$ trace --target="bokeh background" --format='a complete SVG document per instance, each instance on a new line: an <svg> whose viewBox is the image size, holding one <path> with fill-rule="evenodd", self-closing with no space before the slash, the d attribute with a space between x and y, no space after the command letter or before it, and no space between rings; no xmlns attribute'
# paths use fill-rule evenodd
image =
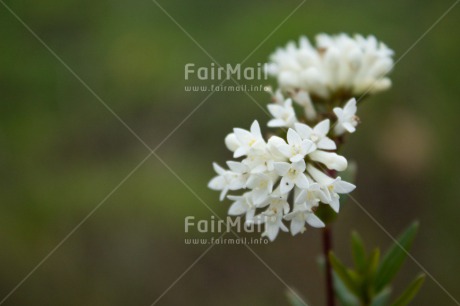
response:
<svg viewBox="0 0 460 306"><path fill-rule="evenodd" d="M230 203L218 201L218 193L208 190L206 186L213 173L210 162L230 159L222 139L235 126L248 128L253 119L266 122L266 114L244 93L215 93L172 135L159 147L157 154L170 166L169 170L153 155L113 192L115 187L150 153L2 4L0 8L0 246L0 299L4 298L97 204L104 203L5 301L3 305L150 305L205 251L206 245L184 245L184 226L184 218L189 215L210 219L211 213L195 195L224 218ZM460 53L460 7L455 7L399 61L391 75L394 85L391 90L368 99L360 110L362 125L350 139L345 154L358 162L357 190L352 194L392 235L396 235L413 220L419 219L422 226L411 254L453 295L460 299L458 283L460 247L458 221L460 213L459 174ZM211 60L154 2L147 0L125 1L52 0L32 1L3 1L151 147L157 146L209 94L205 92L185 92L183 86L196 84L184 79L184 66L187 62L210 67ZM265 62L275 48L304 34L312 38L318 32L374 34L396 51L397 60L422 36L454 2L445 0L438 1L307 1L255 51L247 61L247 67ZM298 5L299 1L170 1L159 2L170 15L219 62L236 64L254 50ZM244 246L215 246L158 301L157 305L287 305L284 284ZM273 244L252 247L259 257L287 284L293 287L313 305L324 305L324 279L317 263L320 252L320 231L310 230L301 236L280 235ZM349 264L349 234L354 228L361 233L369 247L388 247L392 240L355 204L349 200L343 207L335 227L335 251ZM429 278L413 305L456 305L451 299ZM398 277L394 289L396 294L421 269L409 259ZM267 94L254 91L252 95L262 106L269 101Z"/></svg>

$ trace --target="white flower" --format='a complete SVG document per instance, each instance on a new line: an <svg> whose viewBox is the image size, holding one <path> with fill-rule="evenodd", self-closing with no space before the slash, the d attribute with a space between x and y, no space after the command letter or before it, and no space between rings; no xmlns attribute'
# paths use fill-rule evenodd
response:
<svg viewBox="0 0 460 306"><path fill-rule="evenodd" d="M296 162L303 159L307 155L314 151L316 148L313 142L307 139L302 139L296 131L292 129L288 129L287 138L288 143L279 144L277 148L283 155L290 159L291 162Z"/></svg>
<svg viewBox="0 0 460 306"><path fill-rule="evenodd" d="M221 167L216 163L213 163L213 167L216 172L218 175L213 178L208 184L208 188L215 190L219 190L222 192L221 193L219 198L221 202L225 197L229 189L230 182L227 180L228 176L226 175L227 171Z"/></svg>
<svg viewBox="0 0 460 306"><path fill-rule="evenodd" d="M289 42L285 48L278 48L270 57L270 62L267 66L267 72L271 75L277 77L279 85L284 91L293 91L301 89L317 97L327 99L339 91L346 92L352 96L383 91L391 86L391 81L386 76L393 67L393 51L384 44L380 42L373 36L364 37L360 35L350 36L342 34L332 36L320 33L316 38L316 43L315 47L305 37L301 37L297 46L294 42Z"/></svg>
<svg viewBox="0 0 460 306"><path fill-rule="evenodd" d="M234 159L248 154L254 152L263 152L265 148L266 144L262 136L259 124L256 119L252 124L249 131L239 128L235 128L234 131L235 139L231 136L226 136L231 138L229 140L229 144L232 143L232 148L237 144L239 144L238 148L234 152ZM237 142L233 141L233 144L231 140L235 140L236 137Z"/></svg>
<svg viewBox="0 0 460 306"><path fill-rule="evenodd" d="M244 188L248 177L247 168L242 168L245 166L236 162L230 161L226 164L235 171L230 171L220 167L217 163L213 163L214 169L218 175L211 180L208 185L209 188L215 190L221 190L220 198L221 202L229 190L238 190Z"/></svg>
<svg viewBox="0 0 460 306"><path fill-rule="evenodd" d="M278 160L279 161L285 161L289 159L278 149L281 147L286 144L285 140L280 137L276 136L271 136L268 140L267 145L267 149L270 153L273 158Z"/></svg>
<svg viewBox="0 0 460 306"><path fill-rule="evenodd" d="M253 200L256 205L260 205L266 201L269 197L273 190L274 182L273 175L270 175L262 173L257 174L253 175L248 179L247 184L246 184L248 188L252 189L252 192L251 192Z"/></svg>
<svg viewBox="0 0 460 306"><path fill-rule="evenodd" d="M298 205L295 205L293 212L286 214L284 217L285 220L291 221L290 227L291 235L295 235L299 233L303 233L306 229L305 228L305 223L306 223L313 227L317 228L321 228L325 226L321 219L317 217L309 206L308 207L306 203Z"/></svg>
<svg viewBox="0 0 460 306"><path fill-rule="evenodd" d="M312 207L318 206L320 201L325 202L329 201L328 195L327 195L321 190L321 186L318 183L314 182L311 178L307 176L309 183L309 187L304 189L296 188L294 195L294 205L306 204L307 206Z"/></svg>
<svg viewBox="0 0 460 306"><path fill-rule="evenodd" d="M251 192L246 192L241 196L237 196L229 195L228 198L229 199L235 202L231 205L229 209L228 214L234 216L245 214L245 218L249 221L253 219L255 214L256 209L256 205L253 203L252 198Z"/></svg>
<svg viewBox="0 0 460 306"><path fill-rule="evenodd" d="M248 166L251 170L251 173L259 173L270 172L274 170L273 163L277 161L285 161L288 159L276 149L280 144L285 144L284 140L276 136L272 136L269 140L266 147L262 150L255 151L253 150L242 162Z"/></svg>
<svg viewBox="0 0 460 306"><path fill-rule="evenodd" d="M337 122L334 128L335 135L341 135L346 132L352 133L355 132L358 121L358 117L356 116L357 108L356 101L354 97L345 104L344 108L337 107L333 109L334 112L337 117Z"/></svg>
<svg viewBox="0 0 460 306"><path fill-rule="evenodd" d="M292 99L287 99L283 105L275 104L268 104L268 109L271 114L275 119L270 120L267 125L270 127L292 127L297 120L294 109L292 106Z"/></svg>
<svg viewBox="0 0 460 306"><path fill-rule="evenodd" d="M330 127L330 123L329 118L318 123L313 129L307 125L302 123L295 123L295 129L302 139L306 139L310 140L315 143L315 144L318 149L331 150L336 150L336 145L334 141L327 137Z"/></svg>
<svg viewBox="0 0 460 306"><path fill-rule="evenodd" d="M283 216L289 212L290 208L289 204L287 201L287 195L281 195L278 190L275 190L271 198L269 208L258 216L254 217L253 222L257 224L265 224L265 229L261 236L266 236L272 241L276 238L278 234L280 229L285 232L289 231L283 222Z"/></svg>
<svg viewBox="0 0 460 306"><path fill-rule="evenodd" d="M285 194L292 190L296 186L300 188L308 188L309 184L308 180L305 174L306 165L304 159L298 161L291 164L284 162L278 162L274 164L275 172L282 177L280 183L280 190L281 194Z"/></svg>
<svg viewBox="0 0 460 306"><path fill-rule="evenodd" d="M349 193L354 190L356 186L348 182L342 181L340 177L332 178L328 176L316 168L308 164L307 169L308 173L319 183L325 193L326 193L329 200L326 204L329 204L334 211L339 212L340 206L339 198L340 199L339 194L345 194Z"/></svg>
<svg viewBox="0 0 460 306"><path fill-rule="evenodd" d="M260 224L265 223L265 230L262 234L262 236L266 236L271 240L269 241L274 241L278 234L280 229L283 231L287 232L288 230L286 226L284 225L283 220L283 213L282 211L278 212L276 212L272 210L268 210L268 211L262 213L260 217Z"/></svg>

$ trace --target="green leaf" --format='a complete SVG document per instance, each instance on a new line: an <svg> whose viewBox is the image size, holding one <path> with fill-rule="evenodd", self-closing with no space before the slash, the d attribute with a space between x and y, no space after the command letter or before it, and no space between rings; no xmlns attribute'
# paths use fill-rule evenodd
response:
<svg viewBox="0 0 460 306"><path fill-rule="evenodd" d="M332 252L330 252L329 257L330 262L332 267L334 271L346 287L346 288L350 290L350 292L354 294L358 297L360 296L359 284L357 284L355 280L347 269Z"/></svg>
<svg viewBox="0 0 460 306"><path fill-rule="evenodd" d="M405 306L409 304L410 302L415 296L421 287L424 282L425 278L425 275L421 274L423 275L418 276L406 289L391 306Z"/></svg>
<svg viewBox="0 0 460 306"><path fill-rule="evenodd" d="M353 232L351 242L352 240L352 253L355 265L357 270L361 272L365 270L367 264L366 263L366 254L364 246L361 238L357 232Z"/></svg>
<svg viewBox="0 0 460 306"><path fill-rule="evenodd" d="M291 306L308 306L304 300L295 292L291 290L287 290L286 293L286 295L288 299Z"/></svg>
<svg viewBox="0 0 460 306"><path fill-rule="evenodd" d="M337 297L340 302L341 305L346 306L359 306L360 304L358 298L351 292L349 290L344 284L341 279L337 276L337 273L333 272L334 286L335 292Z"/></svg>
<svg viewBox="0 0 460 306"><path fill-rule="evenodd" d="M377 248L375 248L370 255L366 264L367 264L364 274L362 291L363 289L363 296L365 296L367 300L373 297L376 293L380 293L377 291L375 291L374 286L373 287L375 277L379 263L380 255L380 250Z"/></svg>
<svg viewBox="0 0 460 306"><path fill-rule="evenodd" d="M407 252L410 248L417 232L418 226L418 222L414 222L397 240L393 246L388 250L383 259L378 269L377 274L375 280L375 291L378 292L384 288L393 278L399 270L404 261L407 256Z"/></svg>
<svg viewBox="0 0 460 306"><path fill-rule="evenodd" d="M380 250L377 248L372 251L372 252L368 259L366 269L365 267L366 279L372 281L373 281L378 269L380 256Z"/></svg>
<svg viewBox="0 0 460 306"><path fill-rule="evenodd" d="M391 293L391 289L387 287L374 297L370 306L383 306L388 305L388 303Z"/></svg>

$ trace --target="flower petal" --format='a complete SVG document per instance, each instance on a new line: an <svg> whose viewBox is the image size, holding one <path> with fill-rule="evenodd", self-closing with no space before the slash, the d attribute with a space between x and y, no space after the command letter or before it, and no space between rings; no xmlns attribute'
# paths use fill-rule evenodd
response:
<svg viewBox="0 0 460 306"><path fill-rule="evenodd" d="M344 194L349 193L355 189L356 187L355 185L345 181L342 181L339 177L339 180L335 182L334 187L334 191L338 193Z"/></svg>
<svg viewBox="0 0 460 306"><path fill-rule="evenodd" d="M300 188L304 189L308 189L309 187L309 183L307 178L305 174L304 173L300 173L296 178L295 180L295 184Z"/></svg>
<svg viewBox="0 0 460 306"><path fill-rule="evenodd" d="M324 136L328 134L330 127L330 123L329 119L325 119L317 124L314 128L314 132L319 135Z"/></svg>
<svg viewBox="0 0 460 306"><path fill-rule="evenodd" d="M247 172L248 168L246 165L240 162L230 161L228 161L226 162L231 171L239 173L243 173Z"/></svg>
<svg viewBox="0 0 460 306"><path fill-rule="evenodd" d="M323 137L325 138L320 139L318 143L317 144L318 149L329 150L334 150L338 147L336 147L336 143L331 139L327 137Z"/></svg>
<svg viewBox="0 0 460 306"><path fill-rule="evenodd" d="M257 120L255 120L252 124L250 128L251 133L257 138L262 138L262 136L259 124Z"/></svg>
<svg viewBox="0 0 460 306"><path fill-rule="evenodd" d="M313 130L307 125L302 123L295 123L294 125L295 129L299 135L302 139L309 139L310 136Z"/></svg>
<svg viewBox="0 0 460 306"><path fill-rule="evenodd" d="M279 232L279 226L275 225L271 225L270 223L266 223L265 227L265 231L262 235L268 237L270 241L274 241L277 236Z"/></svg>
<svg viewBox="0 0 460 306"><path fill-rule="evenodd" d="M299 144L303 141L302 140L298 133L294 130L290 128L289 129L287 135L287 139L289 144L292 145Z"/></svg>
<svg viewBox="0 0 460 306"><path fill-rule="evenodd" d="M317 228L321 228L325 227L325 225L323 221L314 214L312 212L311 215L310 213L306 219L306 222L311 226Z"/></svg>
<svg viewBox="0 0 460 306"><path fill-rule="evenodd" d="M247 209L247 206L243 205L243 201L241 200L234 202L230 207L228 213L228 214L233 216L240 215L246 213Z"/></svg>
<svg viewBox="0 0 460 306"><path fill-rule="evenodd" d="M305 227L305 221L302 220L298 218L294 218L291 220L290 229L291 233L293 236L303 231Z"/></svg>
<svg viewBox="0 0 460 306"><path fill-rule="evenodd" d="M275 162L274 165L275 172L279 175L282 176L286 175L289 170L291 167L291 165L289 163L285 162Z"/></svg>
<svg viewBox="0 0 460 306"><path fill-rule="evenodd" d="M283 177L280 182L280 190L281 194L285 194L289 192L293 189L294 185L294 181L293 183L292 180L291 180L285 177Z"/></svg>

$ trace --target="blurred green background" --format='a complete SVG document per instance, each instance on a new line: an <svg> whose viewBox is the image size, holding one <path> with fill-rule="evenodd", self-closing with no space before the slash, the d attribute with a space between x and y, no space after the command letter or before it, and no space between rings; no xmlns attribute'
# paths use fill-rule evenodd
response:
<svg viewBox="0 0 460 306"><path fill-rule="evenodd" d="M7 295L81 220L112 191L149 152L51 53L32 36L4 6L0 4L0 167L0 299ZM460 112L459 41L460 7L456 7L398 62L391 75L394 85L391 90L369 99L360 110L362 125L350 139L345 154L359 164L357 188L353 195L391 234L396 235L415 218L421 220L421 230L412 251L413 256L456 298L460 298L458 283L460 246L458 220L460 214L458 116ZM153 155L104 202L96 212L63 244L5 301L3 305L151 305L207 247L184 245L184 217L210 218L211 212ZM151 147L155 147L207 96L207 92L185 92L184 70L185 63L208 66L212 61L151 1L100 1L76 0L4 1L34 31ZM264 62L275 48L303 34L313 37L317 32L374 34L396 51L396 60L452 5L453 1L335 1L307 1L247 60L248 67ZM208 190L206 186L213 173L211 161L223 162L231 157L224 147L223 137L235 126L248 128L254 118L266 123L267 115L243 93L214 93L156 152L197 195L223 218L230 203L218 203L218 193ZM157 305L287 305L284 285L244 246L215 246L161 298ZM169 1L159 2L218 62L236 64L244 58L293 11L300 1ZM288 285L293 287L313 305L324 305L323 278L317 266L320 243L320 232L312 229L302 236L280 235L273 244L252 248ZM349 234L352 229L359 230L369 246L387 247L392 241L355 203L347 201L333 230L336 252L349 263ZM432 280L428 280L413 305L456 305ZM395 288L396 293L421 269L409 259L398 277ZM252 96L263 106L269 101L267 94L254 92Z"/></svg>

